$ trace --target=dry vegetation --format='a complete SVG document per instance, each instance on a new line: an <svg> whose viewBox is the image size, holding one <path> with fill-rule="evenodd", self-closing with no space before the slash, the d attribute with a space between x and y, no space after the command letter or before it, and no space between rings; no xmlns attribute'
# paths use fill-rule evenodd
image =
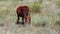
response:
<svg viewBox="0 0 60 34"><path fill-rule="evenodd" d="M60 34L60 28L59 30L60 26L60 0L36 0L39 2L23 2L23 0L15 0L17 1L13 0L0 0L0 34ZM16 23L17 16L16 15L16 8L19 6L23 6L21 5L25 5L29 6L31 14L32 19L31 24L32 25L26 25L26 26L14 24ZM24 1L25 1L26 0L24 0ZM51 27L52 27L52 28L51 29Z"/></svg>

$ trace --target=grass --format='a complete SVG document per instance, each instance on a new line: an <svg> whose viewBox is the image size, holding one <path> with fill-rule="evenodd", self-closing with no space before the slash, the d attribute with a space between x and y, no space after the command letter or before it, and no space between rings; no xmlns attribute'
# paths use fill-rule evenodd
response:
<svg viewBox="0 0 60 34"><path fill-rule="evenodd" d="M58 7L60 7L60 0L58 0L57 3Z"/></svg>
<svg viewBox="0 0 60 34"><path fill-rule="evenodd" d="M51 16L48 17L48 16L47 16L43 13L45 15L33 13L31 12L31 17L32 17L32 20L31 23L32 25L26 26L25 27L20 25L16 25L15 23L16 23L16 20L17 20L17 16L16 16L16 6L18 5L18 0L15 5L15 2L12 2L11 4L8 3L7 5L8 5L8 8L2 10L0 10L0 24L3 24L3 23L8 23L8 26L2 26L2 27L0 27L1 30L0 30L0 34L3 34L3 33L5 34L4 32L6 32L7 34L47 34L48 33L48 34L51 34L52 32L49 27L50 27L50 26L53 22L52 21L54 21L54 19ZM44 23L46 25L46 27L42 27L40 25L42 25ZM39 27L38 27L37 26L35 27L35 25L38 25ZM7 31L4 30L7 29ZM39 5L39 4L36 4ZM29 3L30 4L30 3ZM59 23L59 22L58 22ZM51 24L50 24L51 23ZM48 27L47 26L48 26ZM54 33L55 33L55 32Z"/></svg>
<svg viewBox="0 0 60 34"><path fill-rule="evenodd" d="M5 19L9 12L8 10L2 10L0 13L0 23L4 22Z"/></svg>
<svg viewBox="0 0 60 34"><path fill-rule="evenodd" d="M60 20L56 21L55 25L59 25L60 27Z"/></svg>
<svg viewBox="0 0 60 34"><path fill-rule="evenodd" d="M31 13L33 11L35 13L40 13L42 6L41 8L41 4L42 0L39 4L39 2L34 2L34 3L31 7Z"/></svg>

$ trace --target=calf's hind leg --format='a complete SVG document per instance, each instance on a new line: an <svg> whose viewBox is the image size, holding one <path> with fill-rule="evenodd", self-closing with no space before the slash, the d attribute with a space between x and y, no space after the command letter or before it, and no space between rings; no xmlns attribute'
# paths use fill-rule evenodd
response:
<svg viewBox="0 0 60 34"><path fill-rule="evenodd" d="M24 17L22 17L22 23L24 26Z"/></svg>
<svg viewBox="0 0 60 34"><path fill-rule="evenodd" d="M17 19L17 24L19 24L19 21L20 19L18 14Z"/></svg>

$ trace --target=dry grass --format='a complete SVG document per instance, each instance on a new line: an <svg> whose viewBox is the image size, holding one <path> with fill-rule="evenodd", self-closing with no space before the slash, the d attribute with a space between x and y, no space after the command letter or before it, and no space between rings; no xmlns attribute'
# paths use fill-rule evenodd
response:
<svg viewBox="0 0 60 34"><path fill-rule="evenodd" d="M44 2L48 2L47 0L43 0L43 2L42 2L42 9L40 14L31 13L32 21L31 21L31 25L25 25L24 27L23 25L17 25L17 24L15 24L17 19L17 16L16 16L16 8L17 6L20 6L21 3L22 3L22 6L23 4L25 5L23 2L15 1L15 2L12 1L9 1L7 2L7 1L0 1L0 25L2 25L2 26L0 26L0 34L60 34L59 32L60 32L59 30L57 31L51 29L51 26L53 26L57 19L58 20L59 16L56 14L57 12L56 10L57 10L56 6L52 4L56 4L52 2L48 4L46 4ZM30 5L31 6L31 3L27 3L26 5L28 5L29 6ZM45 27L42 27L43 24L45 24ZM56 30L60 28L56 28L56 27L55 28L56 28ZM46 5L48 6L46 7ZM56 8L56 10L54 8ZM48 9L47 11L46 9ZM56 17L56 15L58 16ZM51 7L50 4L51 4ZM10 2L8 3L8 2ZM16 4L15 3L16 2ZM52 11L50 12L50 11ZM50 2L50 1L49 1ZM33 4L33 3L32 3ZM54 7L53 6L54 6ZM49 12L48 12L49 11Z"/></svg>

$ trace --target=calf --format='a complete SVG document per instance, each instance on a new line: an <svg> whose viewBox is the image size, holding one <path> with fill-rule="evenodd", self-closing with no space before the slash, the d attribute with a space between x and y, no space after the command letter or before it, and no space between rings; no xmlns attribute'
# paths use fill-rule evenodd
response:
<svg viewBox="0 0 60 34"><path fill-rule="evenodd" d="M28 6L20 6L22 7L18 7L16 11L17 15L17 25L19 22L20 18L18 17L22 17L22 22L23 20L22 24L24 24L24 20L25 18L25 22L29 24L31 23L31 19L30 12Z"/></svg>

